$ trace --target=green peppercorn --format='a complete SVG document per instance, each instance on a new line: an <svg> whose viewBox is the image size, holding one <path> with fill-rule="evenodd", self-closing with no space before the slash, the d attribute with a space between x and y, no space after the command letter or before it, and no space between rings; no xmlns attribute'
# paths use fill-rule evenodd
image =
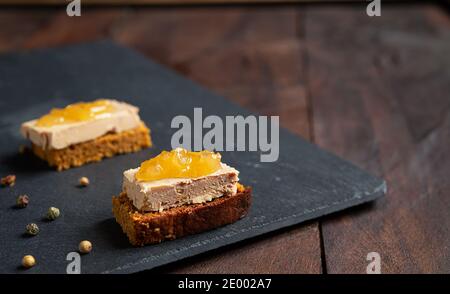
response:
<svg viewBox="0 0 450 294"><path fill-rule="evenodd" d="M29 203L29 197L26 195L21 195L17 198L16 203L17 207L22 208L26 208Z"/></svg>
<svg viewBox="0 0 450 294"><path fill-rule="evenodd" d="M50 220L54 220L60 216L60 210L58 208L54 207L50 207L47 212L47 219Z"/></svg>
<svg viewBox="0 0 450 294"><path fill-rule="evenodd" d="M31 223L26 226L26 233L33 236L37 235L39 232L39 228L36 223Z"/></svg>

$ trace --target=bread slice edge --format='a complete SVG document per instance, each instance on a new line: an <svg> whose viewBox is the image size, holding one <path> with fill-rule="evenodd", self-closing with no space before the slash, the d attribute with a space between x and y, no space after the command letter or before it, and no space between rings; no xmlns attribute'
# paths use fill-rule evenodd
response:
<svg viewBox="0 0 450 294"><path fill-rule="evenodd" d="M173 208L160 212L139 212L133 205L124 191L118 196L114 196L112 200L113 214L132 245L137 246L159 243L165 240L171 240L182 237L199 233L233 223L246 216L251 205L251 198L252 191L251 187L240 187L235 195L221 197L205 203L186 205L179 207Z"/></svg>

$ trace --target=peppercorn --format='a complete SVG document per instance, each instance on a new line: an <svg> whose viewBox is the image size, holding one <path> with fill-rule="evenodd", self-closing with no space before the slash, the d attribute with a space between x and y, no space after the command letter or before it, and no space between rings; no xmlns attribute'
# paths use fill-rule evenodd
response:
<svg viewBox="0 0 450 294"><path fill-rule="evenodd" d="M58 208L54 207L50 207L47 212L47 214L46 216L48 220L54 220L60 216L60 210Z"/></svg>
<svg viewBox="0 0 450 294"><path fill-rule="evenodd" d="M18 196L18 197L16 201L16 206L20 208L26 208L29 203L29 197L26 195L22 195Z"/></svg>
<svg viewBox="0 0 450 294"><path fill-rule="evenodd" d="M26 233L33 236L37 235L39 232L39 228L36 223L31 223L26 226Z"/></svg>
<svg viewBox="0 0 450 294"><path fill-rule="evenodd" d="M22 263L23 267L28 268L34 267L33 266L37 263L36 262L35 258L31 255L25 255L22 259Z"/></svg>
<svg viewBox="0 0 450 294"><path fill-rule="evenodd" d="M2 186L10 186L10 187L14 186L16 180L16 176L11 174L12 175L8 175L5 177L1 178L0 182Z"/></svg>
<svg viewBox="0 0 450 294"><path fill-rule="evenodd" d="M84 240L79 243L79 249L80 253L86 254L90 252L91 252L92 248L92 243L90 241Z"/></svg>
<svg viewBox="0 0 450 294"><path fill-rule="evenodd" d="M79 180L79 182L80 186L85 187L89 185L89 179L86 177L81 177Z"/></svg>

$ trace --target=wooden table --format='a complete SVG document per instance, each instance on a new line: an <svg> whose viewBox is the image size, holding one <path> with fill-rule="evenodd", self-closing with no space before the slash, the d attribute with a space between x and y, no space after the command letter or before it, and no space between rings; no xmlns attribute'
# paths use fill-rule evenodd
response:
<svg viewBox="0 0 450 294"><path fill-rule="evenodd" d="M63 7L31 8L1 8L0 13L0 52L70 44L108 37L133 48L243 106L265 115L279 115L283 126L387 180L389 189L387 196L377 202L238 244L158 269L164 272L217 273L365 273L368 253L374 251L381 253L382 273L450 273L450 111L450 18L443 8L431 5L401 6L382 5L382 17L369 18L365 13L365 6L282 5L278 6L243 6L147 8L119 7L83 8L82 17L68 18Z"/></svg>

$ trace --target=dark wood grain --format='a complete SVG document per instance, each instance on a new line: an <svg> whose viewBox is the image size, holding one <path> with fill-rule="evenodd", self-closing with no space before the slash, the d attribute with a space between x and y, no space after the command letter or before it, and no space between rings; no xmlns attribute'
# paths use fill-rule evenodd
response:
<svg viewBox="0 0 450 294"><path fill-rule="evenodd" d="M24 41L34 32L42 28L45 23L48 16L49 16L49 12L44 10L27 10L27 11L15 9L5 9L0 11L0 52L8 52L20 48Z"/></svg>
<svg viewBox="0 0 450 294"><path fill-rule="evenodd" d="M450 58L450 24L448 16L434 6L417 6L411 7L383 8L382 17L370 19L355 8L336 9L320 8L308 11L306 22L309 64L308 77L314 116L314 135L316 143L385 178L388 183L388 195L373 205L325 219L322 223L322 228L327 272L332 273L365 273L367 264L366 257L371 250L381 254L381 271L385 273L450 273L450 202L449 191L450 157L448 152L450 140Z"/></svg>
<svg viewBox="0 0 450 294"><path fill-rule="evenodd" d="M187 9L85 9L81 18L69 18L60 9L36 10L44 17L38 17L19 10L9 10L5 15L11 13L20 18L28 17L26 28L12 17L3 22L6 27L0 28L0 47L4 51L64 45L107 37L134 48L161 63L173 68L182 74L250 109L265 115L279 115L281 124L297 134L310 138L308 108L305 92L304 65L304 48L299 30L302 14L295 9L285 8L229 8L225 9L209 8ZM220 273L321 273L320 237L317 221L263 237L202 256L162 269L166 272ZM18 41L7 46L9 37L14 37ZM10 35L8 25L17 27Z"/></svg>
<svg viewBox="0 0 450 294"><path fill-rule="evenodd" d="M216 4L259 4L298 3L324 2L324 0L83 0L82 5L181 5ZM65 2L60 0L0 0L0 5L65 5ZM336 2L340 0L327 0L327 2ZM358 0L349 0L353 2ZM70 0L65 1L69 3Z"/></svg>

